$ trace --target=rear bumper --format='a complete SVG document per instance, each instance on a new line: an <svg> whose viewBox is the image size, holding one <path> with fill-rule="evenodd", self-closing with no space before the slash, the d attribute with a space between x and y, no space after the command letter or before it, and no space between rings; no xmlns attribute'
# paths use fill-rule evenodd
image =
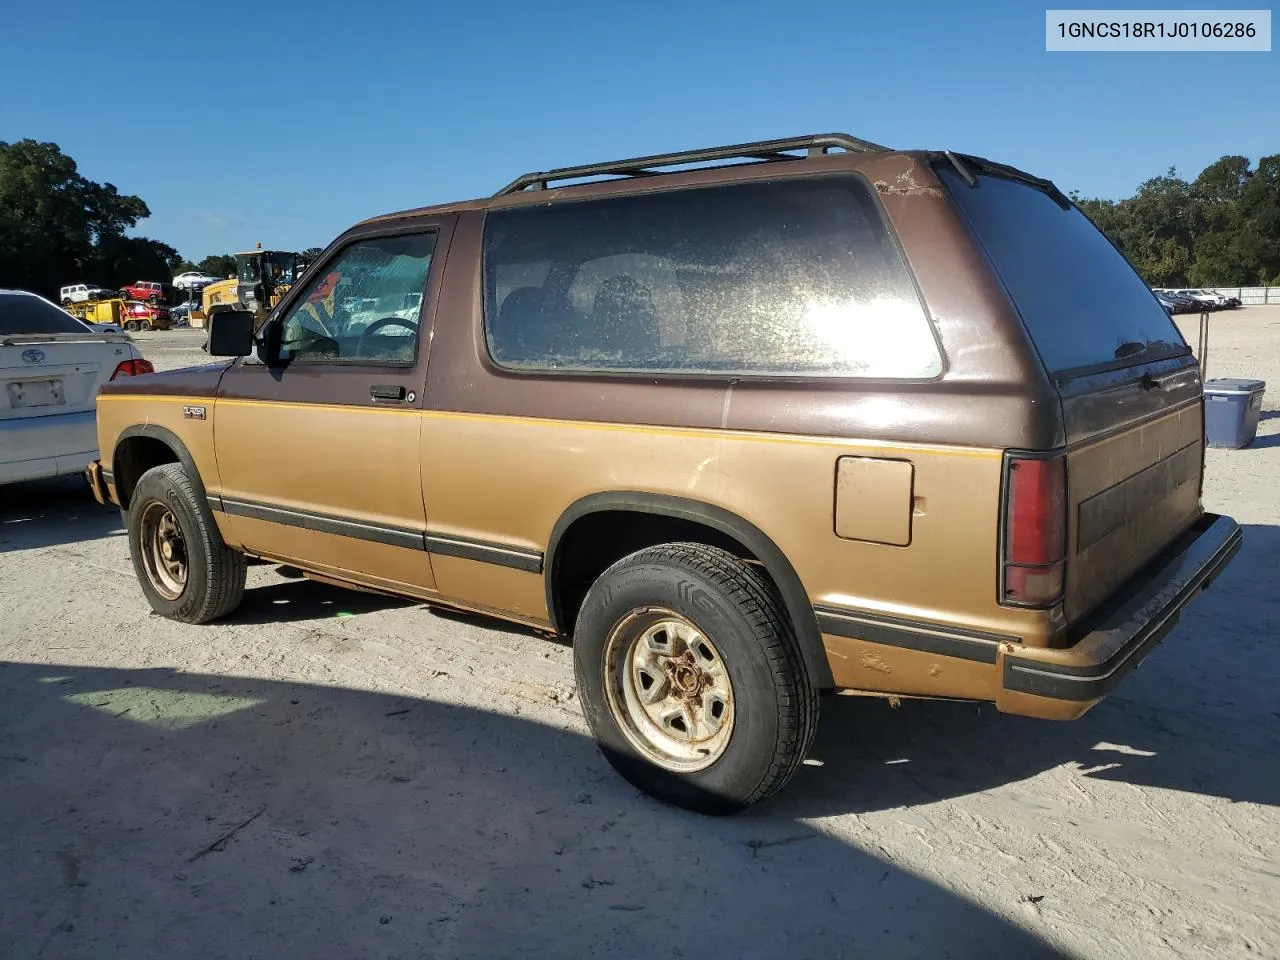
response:
<svg viewBox="0 0 1280 960"><path fill-rule="evenodd" d="M111 473L103 467L100 461L95 459L83 471L95 499L100 505L107 506L113 502L112 494L108 486L113 480Z"/></svg>
<svg viewBox="0 0 1280 960"><path fill-rule="evenodd" d="M1002 647L997 664L1002 685L995 705L1004 712L1055 719L1077 718L1114 689L1173 628L1183 608L1222 571L1239 550L1244 537L1238 524L1230 517L1207 514L1149 564L1139 576L1081 626L1081 634L1071 646L1055 648Z"/></svg>
<svg viewBox="0 0 1280 960"><path fill-rule="evenodd" d="M98 456L97 446L96 411L90 410L73 413L0 420L0 484L80 473L86 462Z"/></svg>

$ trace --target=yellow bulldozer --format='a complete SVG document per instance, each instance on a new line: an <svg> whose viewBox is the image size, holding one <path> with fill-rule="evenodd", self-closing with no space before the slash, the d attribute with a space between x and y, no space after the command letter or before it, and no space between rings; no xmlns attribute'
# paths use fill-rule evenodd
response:
<svg viewBox="0 0 1280 960"><path fill-rule="evenodd" d="M236 276L206 286L202 291L200 310L192 310L191 321L193 326L202 326L213 306L219 304L229 304L254 313L260 325L270 310L276 306L297 278L297 253L263 249L260 242L255 250L234 254L236 265Z"/></svg>

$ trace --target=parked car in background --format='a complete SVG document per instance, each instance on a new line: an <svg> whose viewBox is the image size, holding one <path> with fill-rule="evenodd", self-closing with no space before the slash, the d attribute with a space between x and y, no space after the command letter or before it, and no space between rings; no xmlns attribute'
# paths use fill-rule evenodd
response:
<svg viewBox="0 0 1280 960"><path fill-rule="evenodd" d="M1167 295L1159 291L1152 291L1158 301L1168 314L1173 315L1176 311L1176 302Z"/></svg>
<svg viewBox="0 0 1280 960"><path fill-rule="evenodd" d="M1202 302L1190 296L1177 293L1171 290L1164 289L1152 291L1174 303L1174 314L1180 314L1196 312L1201 312L1205 307Z"/></svg>
<svg viewBox="0 0 1280 960"><path fill-rule="evenodd" d="M160 304L143 302L134 300L127 303L126 308L125 328L129 331L150 330L166 330L170 328L170 314L168 308Z"/></svg>
<svg viewBox="0 0 1280 960"><path fill-rule="evenodd" d="M169 285L164 283L147 281L136 281L129 285L121 288L120 292L126 300L137 300L152 303L169 303L171 289Z"/></svg>
<svg viewBox="0 0 1280 960"><path fill-rule="evenodd" d="M1215 310L1225 306L1225 299L1216 293L1199 289L1185 288L1174 291L1179 295L1189 297L1204 309Z"/></svg>
<svg viewBox="0 0 1280 960"><path fill-rule="evenodd" d="M82 283L62 287L60 291L60 301L64 304L74 303L106 298L113 295L112 291L98 285Z"/></svg>
<svg viewBox="0 0 1280 960"><path fill-rule="evenodd" d="M1219 310L1234 310L1234 308L1240 306L1240 297L1230 297L1225 294L1218 291L1201 291L1216 297L1219 304Z"/></svg>
<svg viewBox="0 0 1280 960"><path fill-rule="evenodd" d="M175 288L185 290L196 290L224 278L215 277L196 271L190 271L175 276L172 283Z"/></svg>
<svg viewBox="0 0 1280 960"><path fill-rule="evenodd" d="M108 381L153 371L126 333L98 331L38 295L23 291L0 290L0 484L81 472L98 455L95 414L98 389Z"/></svg>
<svg viewBox="0 0 1280 960"><path fill-rule="evenodd" d="M1198 365L1186 340L1121 254L1051 182L997 163L951 152L896 152L840 134L720 147L522 175L492 198L371 218L340 236L261 324L254 312L217 304L209 316L207 353L223 362L108 386L99 401L100 461L88 466L95 498L124 510L134 568L152 611L188 623L210 622L235 610L245 592L247 556L288 563L319 579L493 615L572 640L579 700L605 756L630 782L665 801L712 813L731 813L776 793L800 767L815 734L822 690L989 701L1005 713L1063 720L1079 717L1115 687L1240 548L1240 526L1202 508L1203 394ZM991 728L992 744L1024 728Z"/></svg>
<svg viewBox="0 0 1280 960"><path fill-rule="evenodd" d="M190 314L193 309L199 309L200 305L198 301L186 301L177 305L168 308L169 318L171 326L190 326Z"/></svg>

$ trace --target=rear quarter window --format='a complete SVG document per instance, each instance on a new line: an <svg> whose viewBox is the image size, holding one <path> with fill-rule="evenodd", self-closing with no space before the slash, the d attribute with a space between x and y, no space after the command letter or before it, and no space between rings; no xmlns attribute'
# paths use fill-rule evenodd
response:
<svg viewBox="0 0 1280 960"><path fill-rule="evenodd" d="M1187 352L1186 342L1152 292L1110 241L1074 206L1064 210L1042 189L1003 177L977 174L977 187L971 187L948 165L937 170L953 201L1003 283L1048 372L1059 376L1139 363Z"/></svg>
<svg viewBox="0 0 1280 960"><path fill-rule="evenodd" d="M526 371L626 372L744 376L931 379L943 371L941 353L907 267L867 184L859 177L845 175L734 184L494 210L485 217L484 288L486 336L491 357L499 366Z"/></svg>
<svg viewBox="0 0 1280 960"><path fill-rule="evenodd" d="M11 293L0 295L0 335L79 333L91 332L89 328L70 315L39 297Z"/></svg>

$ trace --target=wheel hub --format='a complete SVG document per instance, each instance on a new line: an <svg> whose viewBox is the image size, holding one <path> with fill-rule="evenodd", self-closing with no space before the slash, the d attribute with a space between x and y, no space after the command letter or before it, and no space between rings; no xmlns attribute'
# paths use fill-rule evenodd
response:
<svg viewBox="0 0 1280 960"><path fill-rule="evenodd" d="M164 599L175 600L181 597L187 582L188 568L185 541L176 517L168 505L159 501L152 501L143 508L140 520L139 541L144 569L151 585Z"/></svg>
<svg viewBox="0 0 1280 960"><path fill-rule="evenodd" d="M622 731L634 745L661 766L683 772L702 769L718 760L727 745L733 729L733 692L728 672L715 645L689 620L668 610L637 610L618 621L606 642L606 689L611 710Z"/></svg>

